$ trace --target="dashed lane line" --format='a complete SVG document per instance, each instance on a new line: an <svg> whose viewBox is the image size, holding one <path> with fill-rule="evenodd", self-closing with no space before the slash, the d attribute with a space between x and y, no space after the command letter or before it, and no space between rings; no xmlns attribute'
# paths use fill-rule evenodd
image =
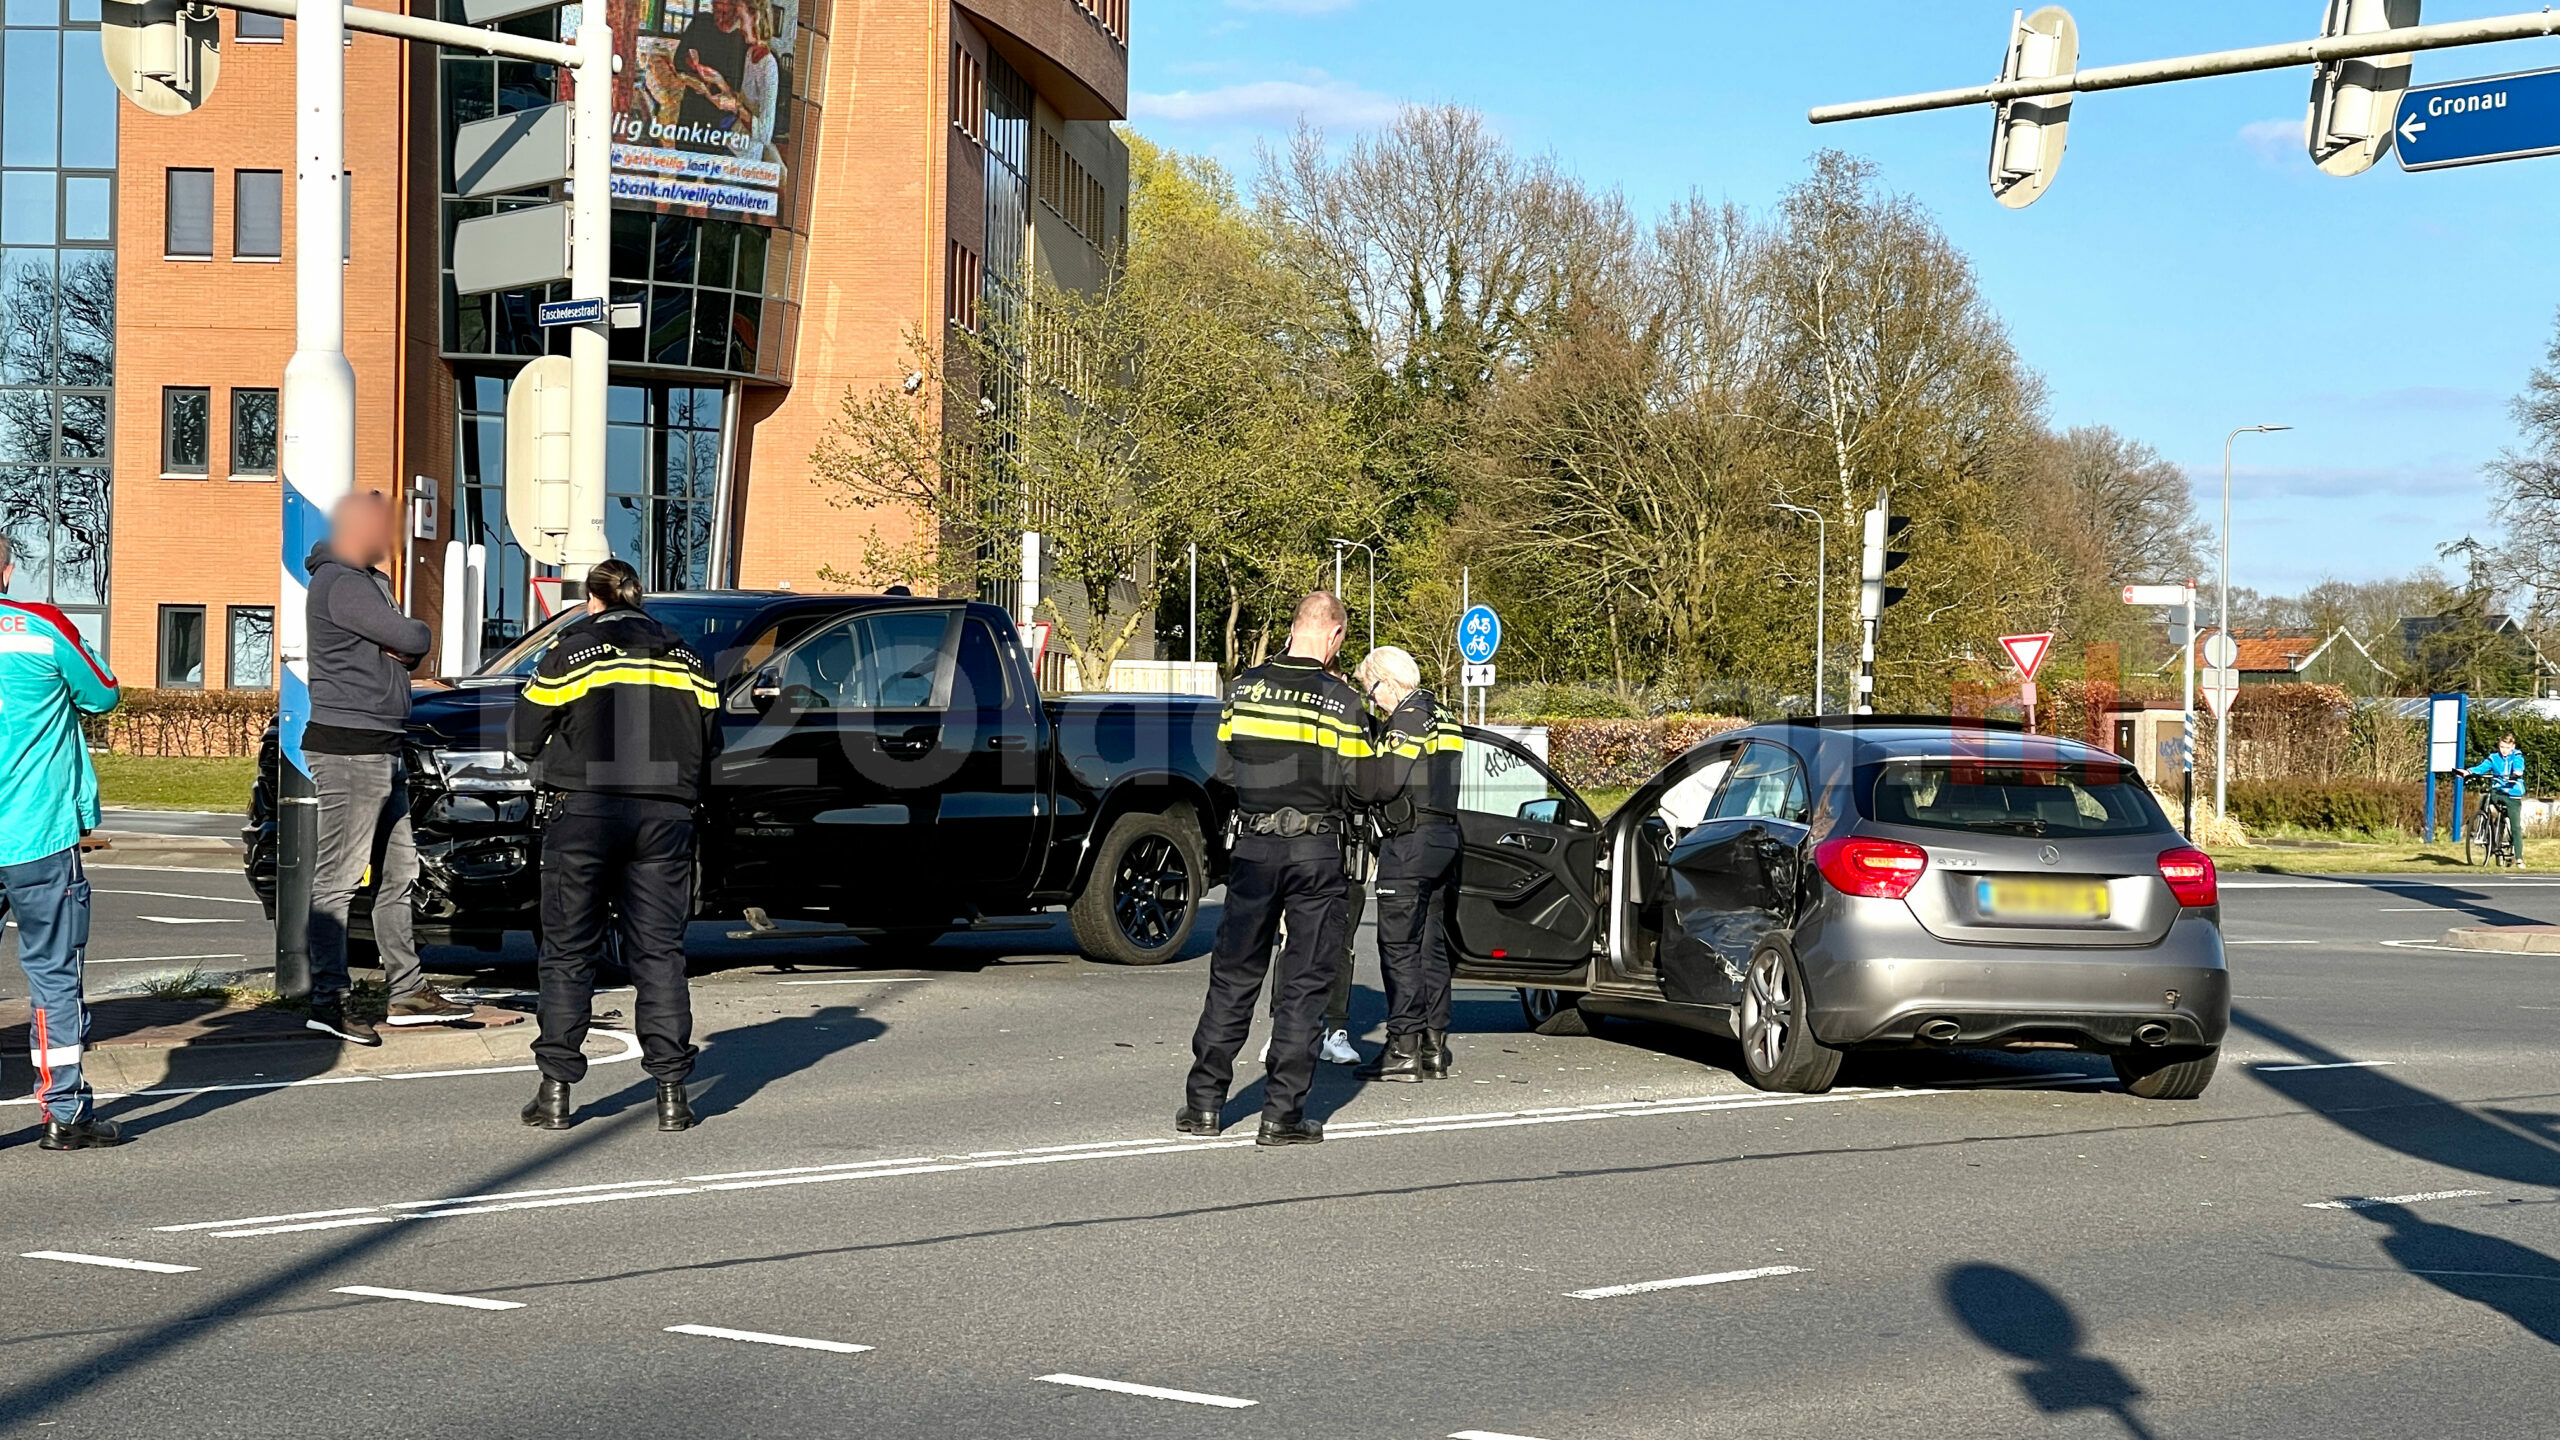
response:
<svg viewBox="0 0 2560 1440"><path fill-rule="evenodd" d="M696 1336L844 1354L868 1353L873 1347L850 1343L694 1324L682 1324L665 1327L665 1333Z"/></svg>
<svg viewBox="0 0 2560 1440"><path fill-rule="evenodd" d="M331 1292L362 1297L413 1302L488 1311L501 1311L526 1308L523 1302L493 1300L480 1297L357 1285L333 1287Z"/></svg>
<svg viewBox="0 0 2560 1440"><path fill-rule="evenodd" d="M175 917L155 915L141 915L134 918L148 922L176 926L249 923L246 918L216 917Z"/></svg>
<svg viewBox="0 0 2560 1440"><path fill-rule="evenodd" d="M2253 1064L2250 1068L2253 1072L2261 1074L2395 1067L2400 1063L2384 1060L2365 1060L2315 1063L2305 1062L2286 1063L2282 1062Z"/></svg>
<svg viewBox="0 0 2560 1440"><path fill-rule="evenodd" d="M2304 1208L2331 1210L2358 1210L2387 1205L2398 1205L2448 1199L2485 1196L2488 1192L2476 1189L2453 1189L2377 1197L2346 1197L2318 1202L2305 1202Z"/></svg>
<svg viewBox="0 0 2560 1440"><path fill-rule="evenodd" d="M1804 1266L1775 1265L1748 1269L1602 1287L1566 1292L1568 1298L1594 1300L1680 1289L1720 1285L1758 1279L1806 1273Z"/></svg>
<svg viewBox="0 0 2560 1440"><path fill-rule="evenodd" d="M263 901L254 897L213 896L183 892L165 892L145 890L92 888L92 893L99 895L120 895L156 898L172 898L211 903L226 903L240 905L264 905Z"/></svg>
<svg viewBox="0 0 2560 1440"><path fill-rule="evenodd" d="M206 1231L214 1238L233 1239L574 1205L1058 1164L1241 1149L1256 1144L1250 1131L1230 1137L1099 1140L1047 1146L609 1182L546 1191L443 1198L155 1227L163 1232ZM1419 1117L1412 1119L1338 1122L1327 1127L1328 1141L1358 1141L1437 1133L1951 1095L2028 1084L2073 1088L2102 1082L2103 1076L2067 1075L2009 1077L1976 1085L1905 1089L1843 1089L1819 1095L1696 1096Z"/></svg>
<svg viewBox="0 0 2560 1440"><path fill-rule="evenodd" d="M53 1261L160 1274L188 1273L197 1271L200 1267L123 1258L54 1251L22 1252L21 1258Z"/></svg>
<svg viewBox="0 0 2560 1440"><path fill-rule="evenodd" d="M1258 1402L1252 1400L1165 1388L1127 1382L1061 1373L1034 1377L1039 1382L1219 1408L1238 1409L1254 1407Z"/></svg>

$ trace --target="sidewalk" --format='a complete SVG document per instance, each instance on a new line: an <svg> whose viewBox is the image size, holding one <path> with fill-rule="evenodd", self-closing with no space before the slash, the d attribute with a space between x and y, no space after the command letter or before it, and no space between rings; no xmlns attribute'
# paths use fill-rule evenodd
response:
<svg viewBox="0 0 2560 1440"><path fill-rule="evenodd" d="M471 1021L445 1026L382 1028L384 1043L376 1048L354 1046L304 1027L303 1016L284 1010L201 1001L120 998L93 1002L90 1047L83 1063L91 1086L104 1093L246 1081L286 1081L316 1077L528 1063L535 1028L524 1012L480 1005ZM25 1001L0 1003L0 1096L17 1097L29 1094L33 1081Z"/></svg>
<svg viewBox="0 0 2560 1440"><path fill-rule="evenodd" d="M2447 930L2442 940L2443 945L2454 948L2507 953L2560 954L2560 925L2533 924L2527 925L2460 927Z"/></svg>

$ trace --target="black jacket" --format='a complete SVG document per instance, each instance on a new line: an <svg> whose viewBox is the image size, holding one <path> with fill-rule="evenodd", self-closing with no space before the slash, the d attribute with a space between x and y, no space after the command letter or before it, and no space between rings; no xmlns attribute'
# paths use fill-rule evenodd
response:
<svg viewBox="0 0 2560 1440"><path fill-rule="evenodd" d="M320 724L360 730L399 732L410 714L411 684L409 670L424 658L434 639L427 623L403 615L394 604L389 580L378 570L354 568L341 562L325 543L315 547L306 561L310 579L306 602L311 720Z"/></svg>
<svg viewBox="0 0 2560 1440"><path fill-rule="evenodd" d="M1464 735L1457 719L1428 689L1416 689L1387 717L1373 757L1362 766L1361 797L1377 808L1389 834L1405 834L1431 820L1454 821L1458 810Z"/></svg>
<svg viewBox="0 0 2560 1440"><path fill-rule="evenodd" d="M717 692L704 664L674 633L639 609L617 608L575 621L552 643L518 700L510 725L511 749L534 766L536 784L546 788L669 800L689 804L699 800L717 742Z"/></svg>
<svg viewBox="0 0 2560 1440"><path fill-rule="evenodd" d="M1215 775L1235 787L1242 811L1255 815L1290 807L1311 815L1344 814L1354 799L1355 767L1372 753L1362 704L1350 685L1315 661L1283 655L1241 673L1228 685Z"/></svg>

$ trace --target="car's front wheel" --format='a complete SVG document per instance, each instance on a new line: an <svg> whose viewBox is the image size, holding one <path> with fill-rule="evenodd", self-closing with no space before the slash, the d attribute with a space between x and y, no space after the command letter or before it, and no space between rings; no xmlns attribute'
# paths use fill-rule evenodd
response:
<svg viewBox="0 0 2560 1440"><path fill-rule="evenodd" d="M2201 1097L2216 1072L2219 1054L2218 1046L2119 1053L2112 1057L2115 1071L2127 1092L2141 1098L2159 1100L2189 1100Z"/></svg>
<svg viewBox="0 0 2560 1440"><path fill-rule="evenodd" d="M1156 965L1179 958L1195 924L1206 884L1205 848L1197 826L1186 811L1173 814L1129 813L1116 820L1105 836L1085 887L1068 909L1071 926L1081 951L1091 958L1126 965Z"/></svg>
<svg viewBox="0 0 2560 1440"><path fill-rule="evenodd" d="M1525 1020L1534 1033L1551 1036L1585 1036L1591 1033L1591 1020L1578 1008L1576 993L1549 988L1522 987L1518 993Z"/></svg>
<svg viewBox="0 0 2560 1440"><path fill-rule="evenodd" d="M1844 1053L1817 1041L1807 1022L1807 1001L1801 970L1791 952L1769 944L1755 951L1746 972L1742 997L1736 1013L1736 1032L1742 1051L1746 1079L1760 1089L1792 1093L1820 1093L1829 1090L1836 1078Z"/></svg>

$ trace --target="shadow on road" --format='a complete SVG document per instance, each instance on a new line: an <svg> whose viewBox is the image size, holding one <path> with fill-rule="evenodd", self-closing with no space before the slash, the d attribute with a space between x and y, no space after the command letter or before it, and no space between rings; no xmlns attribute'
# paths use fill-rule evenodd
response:
<svg viewBox="0 0 2560 1440"><path fill-rule="evenodd" d="M2500 1312L2547 1343L2560 1344L2560 1261L2511 1241L2425 1220L2401 1205L2377 1204L2362 1206L2355 1213L2391 1228L2381 1247L2404 1272L2424 1279L2447 1293Z"/></svg>
<svg viewBox="0 0 2560 1440"><path fill-rule="evenodd" d="M2547 1134L2552 1117L2462 1106L2446 1100L2376 1067L2320 1070L2249 1070L2249 1078L2368 1142L2440 1166L2529 1185L2560 1188L2560 1149ZM2310 1064L2345 1065L2355 1058L2332 1050L2253 1011L2234 1010L2233 1026L2293 1052Z"/></svg>
<svg viewBox="0 0 2560 1440"><path fill-rule="evenodd" d="M2153 1434L2132 1409L2145 1393L2114 1361L2081 1353L2086 1338L2078 1318L2066 1301L2035 1279L2005 1267L1974 1264L1952 1268L1940 1280L1941 1299L1948 1310L1981 1344L2032 1366L2013 1377L2026 1397L2048 1416L2092 1409L2109 1414L2136 1440L2150 1440Z"/></svg>
<svg viewBox="0 0 2560 1440"><path fill-rule="evenodd" d="M697 1067L691 1088L697 1113L707 1119L735 1111L765 1088L853 1047L882 1036L888 1027L853 1005L837 1005L805 1015L783 1016L759 1024L719 1031ZM601 1113L617 1113L620 1109L655 1101L653 1085L642 1083L626 1086Z"/></svg>

